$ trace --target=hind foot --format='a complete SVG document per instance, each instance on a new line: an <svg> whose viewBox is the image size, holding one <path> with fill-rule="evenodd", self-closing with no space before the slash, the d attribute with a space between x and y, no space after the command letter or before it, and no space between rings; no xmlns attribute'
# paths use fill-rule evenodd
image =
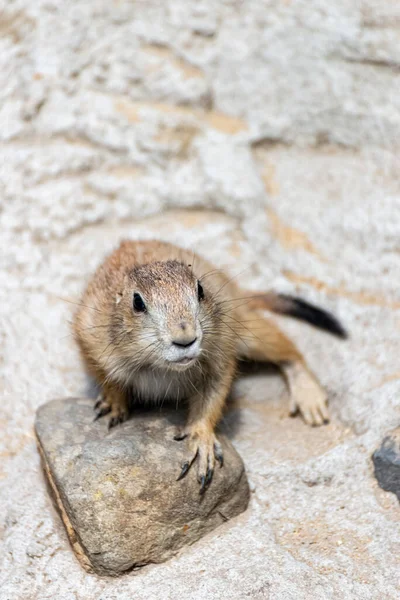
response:
<svg viewBox="0 0 400 600"><path fill-rule="evenodd" d="M288 381L290 390L290 400L289 411L292 416L299 412L306 423L312 426L318 426L329 422L329 414L327 406L327 394L313 375L302 363L293 363L283 368Z"/></svg>

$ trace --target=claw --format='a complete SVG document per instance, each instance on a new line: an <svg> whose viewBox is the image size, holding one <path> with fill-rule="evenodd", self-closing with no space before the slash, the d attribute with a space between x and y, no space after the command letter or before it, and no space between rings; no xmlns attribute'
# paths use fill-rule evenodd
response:
<svg viewBox="0 0 400 600"><path fill-rule="evenodd" d="M109 406L102 408L96 415L94 419L94 421L96 421L100 418L106 415L111 412L111 407Z"/></svg>
<svg viewBox="0 0 400 600"><path fill-rule="evenodd" d="M223 462L223 456L222 447L214 435L212 440L202 431L190 431L186 434L181 431L173 438L177 441L189 436L190 442L189 447L191 451L191 455L186 461L181 464L181 471L176 481L178 481L184 478L195 461L198 457L197 479L199 486L199 491L200 495L204 494L212 482L214 475L215 461L217 460L222 468Z"/></svg>
<svg viewBox="0 0 400 600"><path fill-rule="evenodd" d="M177 480L178 481L185 477L191 466L196 459L198 455L198 450L197 448L196 452L190 460L183 463L181 472L178 477Z"/></svg>
<svg viewBox="0 0 400 600"><path fill-rule="evenodd" d="M182 467L181 473L180 474L177 479L177 481L178 481L184 478L189 470L191 465L191 463L189 462L185 462Z"/></svg>
<svg viewBox="0 0 400 600"><path fill-rule="evenodd" d="M223 454L221 446L218 444L214 444L214 453L215 459L219 462L220 468L223 466Z"/></svg>
<svg viewBox="0 0 400 600"><path fill-rule="evenodd" d="M122 415L119 415L111 418L110 419L108 423L108 430L112 429L114 427L119 424L123 423L125 419L124 418Z"/></svg>
<svg viewBox="0 0 400 600"><path fill-rule="evenodd" d="M97 410L100 406L102 402L102 398L100 398L95 402L94 406L94 410Z"/></svg>
<svg viewBox="0 0 400 600"><path fill-rule="evenodd" d="M209 468L207 470L205 483L207 488L211 482L212 478L213 478L214 470Z"/></svg>
<svg viewBox="0 0 400 600"><path fill-rule="evenodd" d="M188 434L183 432L179 432L181 433L176 434L173 439L176 441L180 441L184 440L187 436Z"/></svg>
<svg viewBox="0 0 400 600"><path fill-rule="evenodd" d="M202 495L203 495L206 490L206 478L205 476L201 476L199 479L200 487L199 494Z"/></svg>

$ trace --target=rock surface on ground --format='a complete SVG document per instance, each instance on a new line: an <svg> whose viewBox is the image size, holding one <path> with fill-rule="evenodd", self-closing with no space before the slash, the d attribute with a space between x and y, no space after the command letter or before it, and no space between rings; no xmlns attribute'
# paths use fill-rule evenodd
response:
<svg viewBox="0 0 400 600"><path fill-rule="evenodd" d="M381 445L373 454L373 459L375 471L375 475L381 488L387 491L395 493L400 502L400 427L385 436Z"/></svg>
<svg viewBox="0 0 400 600"><path fill-rule="evenodd" d="M178 424L182 424L182 415L173 410L136 412L129 421L108 431L106 422L93 421L93 400L72 398L52 401L39 408L35 424L35 428L46 474L72 544L81 563L87 570L103 575L117 575L136 567L161 562L169 558L183 546L194 542L226 521L244 511L249 501L249 488L242 460L226 438L221 437L225 461L225 467L216 469L211 484L204 495L200 496L195 464L183 480L176 481L185 458L185 442L174 441Z"/></svg>

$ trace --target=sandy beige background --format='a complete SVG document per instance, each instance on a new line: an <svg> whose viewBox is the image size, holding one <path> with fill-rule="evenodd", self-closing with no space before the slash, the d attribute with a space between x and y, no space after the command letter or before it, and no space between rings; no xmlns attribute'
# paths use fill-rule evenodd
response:
<svg viewBox="0 0 400 600"><path fill-rule="evenodd" d="M397 498L376 488L369 456L385 432L400 422L400 241L399 141L400 137L400 3L392 0L339 0L187 1L89 1L20 0L0 3L0 211L1 402L0 427L0 600L229 599L393 600L399 597L400 512ZM79 567L45 490L32 428L36 408L49 399L84 392L86 380L68 329L71 312L89 273L122 236L147 238L155 235L197 249L254 289L272 288L301 295L338 313L352 334L347 344L283 318L279 322L296 340L331 395L332 424L322 429L307 429L299 419L286 418L287 394L278 375L248 376L238 387L239 405L224 421L246 465L253 492L249 511L164 565L149 567L114 581L88 575Z"/></svg>

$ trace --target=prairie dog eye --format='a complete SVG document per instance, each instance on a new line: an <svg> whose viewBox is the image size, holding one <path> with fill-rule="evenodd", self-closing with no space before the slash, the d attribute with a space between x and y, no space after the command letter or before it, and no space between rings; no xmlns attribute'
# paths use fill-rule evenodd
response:
<svg viewBox="0 0 400 600"><path fill-rule="evenodd" d="M133 300L133 307L136 312L144 312L146 311L146 307L144 302L140 294L138 293L134 293Z"/></svg>
<svg viewBox="0 0 400 600"><path fill-rule="evenodd" d="M204 290L200 282L198 282L198 297L199 301L203 300L204 298Z"/></svg>

